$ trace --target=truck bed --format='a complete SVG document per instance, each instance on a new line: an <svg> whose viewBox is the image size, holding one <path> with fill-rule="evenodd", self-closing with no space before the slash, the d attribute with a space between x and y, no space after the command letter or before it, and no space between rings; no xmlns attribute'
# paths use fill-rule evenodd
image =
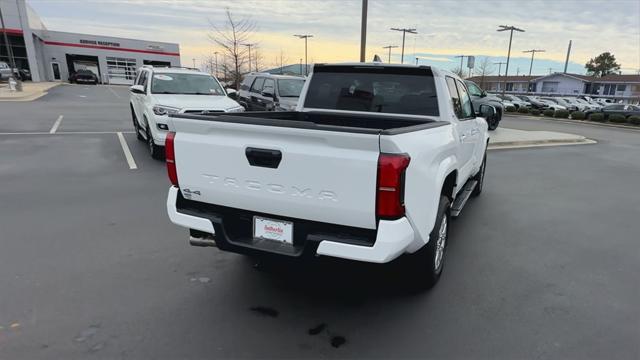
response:
<svg viewBox="0 0 640 360"><path fill-rule="evenodd" d="M287 127L305 129L372 134L392 135L410 132L447 125L447 122L426 118L395 116L372 114L343 114L332 112L242 112L240 113L208 114L204 115L182 114L172 114L171 117L208 121L213 121L282 127Z"/></svg>

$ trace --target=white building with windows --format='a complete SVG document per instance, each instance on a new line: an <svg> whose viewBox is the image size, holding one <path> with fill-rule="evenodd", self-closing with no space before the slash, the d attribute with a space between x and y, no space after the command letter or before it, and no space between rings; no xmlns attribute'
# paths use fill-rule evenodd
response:
<svg viewBox="0 0 640 360"><path fill-rule="evenodd" d="M33 81L67 81L70 75L80 69L88 69L95 73L103 84L133 84L136 68L146 64L160 66L180 66L179 44L105 36L55 31L47 29L39 17L24 0L0 0L0 4L5 24L4 28L0 28L0 34L6 32L17 68L29 70ZM0 61L10 63L4 42L4 37L0 35Z"/></svg>
<svg viewBox="0 0 640 360"><path fill-rule="evenodd" d="M555 73L544 76L477 76L470 79L489 92L499 92L504 91L512 93L525 93L537 95L554 95L571 96L584 95L610 98L632 102L640 100L640 75L628 74L612 74L601 77L566 73Z"/></svg>

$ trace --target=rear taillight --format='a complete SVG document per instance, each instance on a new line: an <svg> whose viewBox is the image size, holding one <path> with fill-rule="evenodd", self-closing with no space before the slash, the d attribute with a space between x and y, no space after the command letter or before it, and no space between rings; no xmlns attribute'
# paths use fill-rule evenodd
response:
<svg viewBox="0 0 640 360"><path fill-rule="evenodd" d="M377 218L392 219L397 219L405 215L404 198L404 193L405 171L409 164L411 158L406 154L383 154L379 156L378 164L377 183L376 212Z"/></svg>
<svg viewBox="0 0 640 360"><path fill-rule="evenodd" d="M174 146L175 132L170 132L166 134L165 145L165 154L168 176L172 185L178 187L178 179L175 160L175 153Z"/></svg>

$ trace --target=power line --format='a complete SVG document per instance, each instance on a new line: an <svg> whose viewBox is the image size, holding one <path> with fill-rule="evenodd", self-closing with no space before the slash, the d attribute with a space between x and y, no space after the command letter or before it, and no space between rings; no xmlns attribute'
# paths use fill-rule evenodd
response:
<svg viewBox="0 0 640 360"><path fill-rule="evenodd" d="M384 46L383 49L388 49L388 63L391 63L391 49L393 48L397 48L400 46L391 45L387 45L389 46Z"/></svg>
<svg viewBox="0 0 640 360"><path fill-rule="evenodd" d="M525 32L525 30L513 26L503 25L498 26L500 27L496 31L500 32L505 31L510 31L510 35L508 53L506 64L505 77L508 76L508 70L509 66L510 54L512 42L513 33L514 31L521 32ZM504 89L503 92L504 94Z"/></svg>
<svg viewBox="0 0 640 360"><path fill-rule="evenodd" d="M401 64L403 64L404 58L405 39L406 33L414 34L418 34L416 29L414 28L390 28L390 30L395 31L400 31L403 33L402 44L401 60Z"/></svg>
<svg viewBox="0 0 640 360"><path fill-rule="evenodd" d="M307 39L314 36L310 34L305 34L299 35L301 34L296 34L292 36L294 36L299 38L300 39L304 39L305 41L305 75L308 75L308 71L307 52Z"/></svg>
<svg viewBox="0 0 640 360"><path fill-rule="evenodd" d="M534 58L535 53L540 52L544 52L547 50L537 49L533 49L529 50L523 51L523 53L530 53L532 54L531 59L529 74L529 76L531 76L532 70L532 66Z"/></svg>

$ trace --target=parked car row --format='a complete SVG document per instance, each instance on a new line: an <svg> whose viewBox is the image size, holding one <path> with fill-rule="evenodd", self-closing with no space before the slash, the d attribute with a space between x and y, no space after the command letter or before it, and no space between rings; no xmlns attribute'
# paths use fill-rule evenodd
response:
<svg viewBox="0 0 640 360"><path fill-rule="evenodd" d="M586 96L574 97L563 97L541 96L525 95L503 94L496 94L495 96L501 101L504 107L511 106L517 109L521 107L525 107L529 109L537 109L542 111L547 109L558 110L566 110L570 112L577 111L588 112L599 111L603 106L603 102Z"/></svg>

